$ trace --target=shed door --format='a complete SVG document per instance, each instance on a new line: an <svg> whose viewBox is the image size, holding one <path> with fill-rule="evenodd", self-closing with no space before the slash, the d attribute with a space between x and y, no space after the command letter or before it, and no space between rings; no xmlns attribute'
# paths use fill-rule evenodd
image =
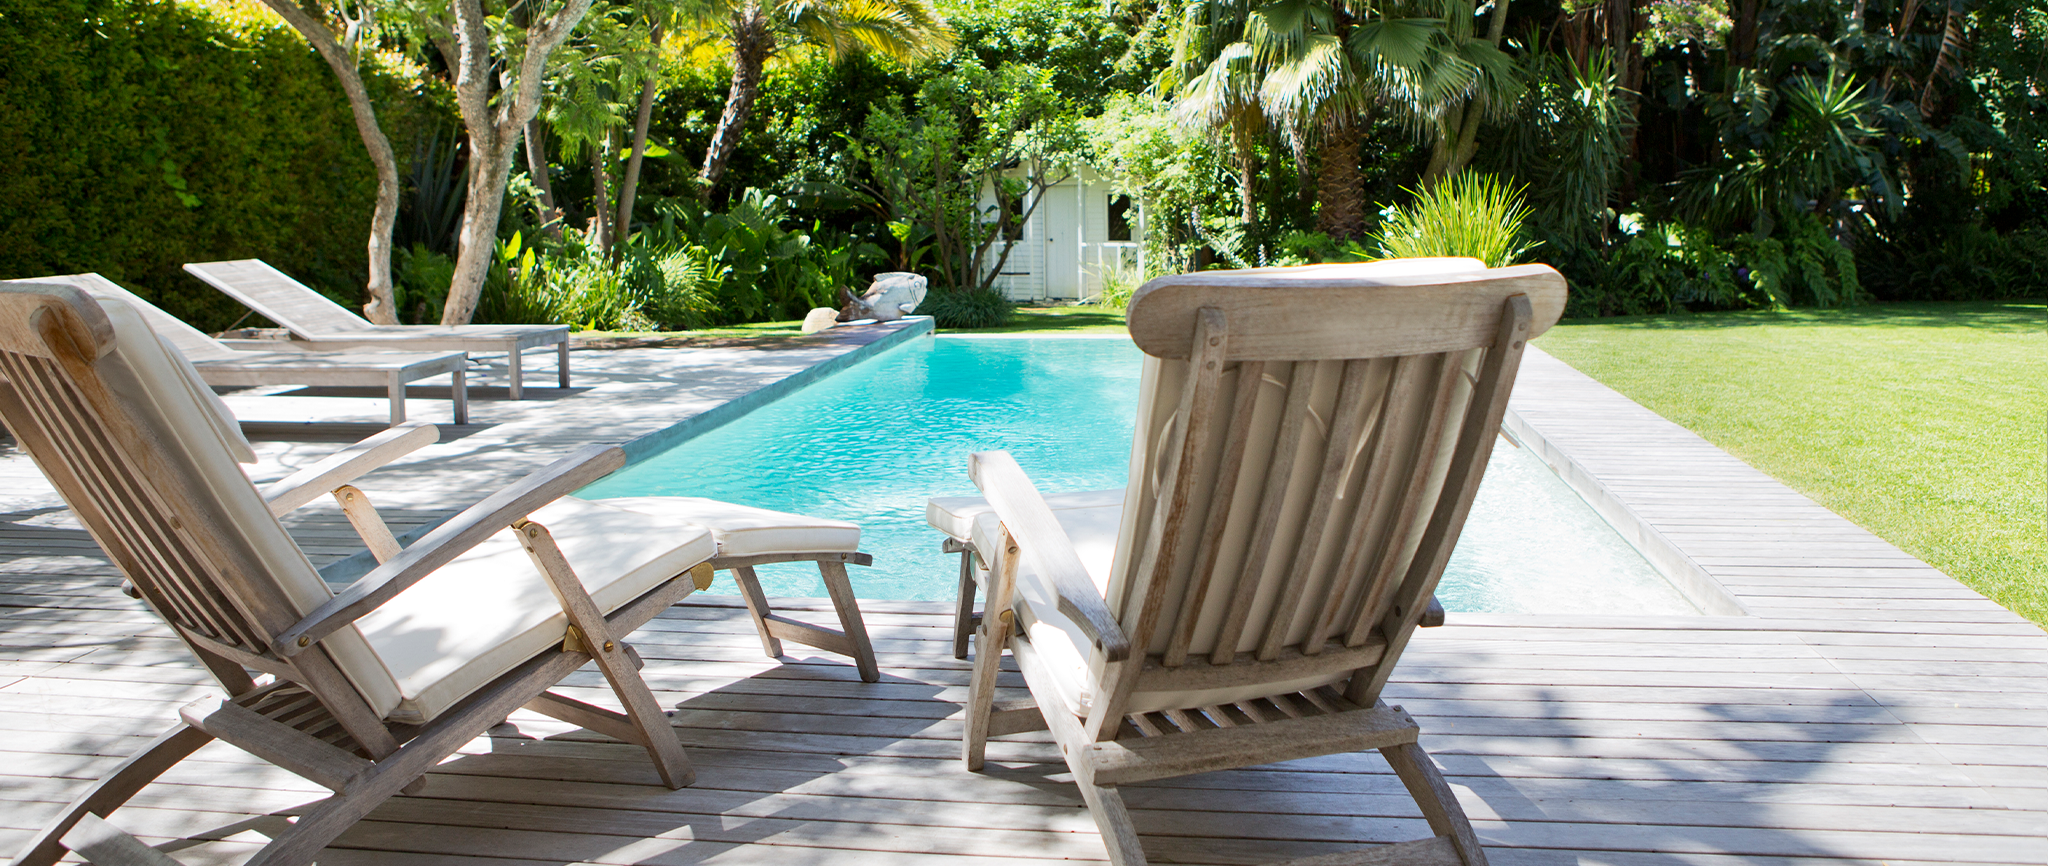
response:
<svg viewBox="0 0 2048 866"><path fill-rule="evenodd" d="M1045 275L1047 294L1050 299L1076 299L1080 297L1079 273L1079 253L1081 224L1077 198L1072 187L1063 186L1049 189L1042 206L1045 214Z"/></svg>

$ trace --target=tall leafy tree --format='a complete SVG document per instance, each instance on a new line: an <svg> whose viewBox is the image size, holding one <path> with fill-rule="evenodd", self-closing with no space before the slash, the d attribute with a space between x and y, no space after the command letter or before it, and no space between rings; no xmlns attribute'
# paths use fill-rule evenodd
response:
<svg viewBox="0 0 2048 866"><path fill-rule="evenodd" d="M366 287L371 300L364 308L365 316L377 324L398 324L390 266L392 238L398 209L399 183L395 153L377 119L375 107L368 94L360 70L364 52L377 45L377 4L366 2L302 0L262 0L296 30L327 62L342 86L377 177L377 192L367 244L368 260Z"/></svg>
<svg viewBox="0 0 2048 866"><path fill-rule="evenodd" d="M467 194L456 267L442 315L443 325L467 324L474 314L486 275L494 257L497 227L513 160L526 127L539 112L551 57L568 40L591 6L592 0L536 0L486 7L484 0L454 0L446 5L423 1L413 8L413 26L430 41L453 76L457 105L468 137Z"/></svg>
<svg viewBox="0 0 2048 866"><path fill-rule="evenodd" d="M706 0L696 15L701 26L731 47L732 80L723 111L709 143L699 176L700 187L707 196L718 184L744 130L760 90L768 61L785 48L799 44L813 46L836 58L858 49L905 61L929 57L952 48L954 37L941 15L928 0Z"/></svg>

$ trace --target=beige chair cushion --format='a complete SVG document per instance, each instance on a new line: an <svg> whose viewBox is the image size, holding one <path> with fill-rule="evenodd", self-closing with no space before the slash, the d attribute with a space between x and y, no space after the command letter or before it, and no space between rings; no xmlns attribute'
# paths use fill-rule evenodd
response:
<svg viewBox="0 0 2048 866"><path fill-rule="evenodd" d="M383 679L401 696L387 716L400 721L428 721L484 685L562 641L569 622L547 581L509 529L498 533L356 622L379 663L375 670L349 670L352 679ZM608 614L716 553L711 532L698 524L566 497L533 513L529 519L547 528L599 609Z"/></svg>
<svg viewBox="0 0 2048 866"><path fill-rule="evenodd" d="M710 528L717 545L718 555L725 557L818 553L850 553L859 551L860 527L850 522L775 511L696 497L625 497L601 500L602 504L673 520L698 524Z"/></svg>
<svg viewBox="0 0 2048 866"><path fill-rule="evenodd" d="M218 524L222 532L231 533L262 563L261 573L268 577L299 614L307 614L332 598L332 591L281 526L236 463L253 461L254 455L227 407L205 386L184 356L163 341L128 295L92 274L50 280L77 286L95 297L115 331L114 348L95 365L107 386L137 413L137 421L151 434L164 439L164 454L186 461L171 468L220 509ZM400 694L387 677L355 675L380 668L373 653L355 630L343 629L323 642L374 710L382 714L399 704Z"/></svg>
<svg viewBox="0 0 2048 866"><path fill-rule="evenodd" d="M1058 609L1057 597L1051 586L1030 566L1028 558L1018 563L1016 605L1020 626L1031 639L1060 685L1060 692L1071 712L1082 713L1092 703L1094 678L1088 670L1088 639L1082 629ZM1054 512L1098 590L1106 586L1114 557L1121 504L1084 508L1066 508ZM987 563L1002 546L1000 521L992 511L985 511L974 521L969 538ZM980 575L981 584L988 585L986 572Z"/></svg>
<svg viewBox="0 0 2048 866"><path fill-rule="evenodd" d="M984 497L977 496L932 497L927 503L927 520L929 525L955 539L968 541L978 518L993 511ZM1124 487L1104 490L1057 493L1044 496L1046 504L1056 512L1067 509L1085 509L1106 506L1121 506L1125 492Z"/></svg>

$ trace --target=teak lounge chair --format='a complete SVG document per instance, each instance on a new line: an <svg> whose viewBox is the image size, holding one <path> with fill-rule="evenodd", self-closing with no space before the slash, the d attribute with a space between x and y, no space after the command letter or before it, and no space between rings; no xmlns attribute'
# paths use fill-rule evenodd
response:
<svg viewBox="0 0 2048 866"><path fill-rule="evenodd" d="M191 362L207 385L223 387L250 387L287 384L315 386L384 387L389 398L390 421L394 426L406 420L406 384L433 376L450 375L454 424L467 424L466 354L462 352L389 352L375 351L329 352L239 350L200 331L95 273L12 281L18 283L61 283L76 286L95 296L117 298L134 308L148 325Z"/></svg>
<svg viewBox="0 0 2048 866"><path fill-rule="evenodd" d="M559 387L570 388L568 325L377 325L366 320L264 262L248 260L185 264L183 269L288 330L294 339L322 349L363 348L398 350L460 350L470 352L507 352L510 399L519 400L523 392L521 353L530 348L557 346Z"/></svg>
<svg viewBox="0 0 2048 866"><path fill-rule="evenodd" d="M1432 597L1492 448L1525 343L1557 320L1566 296L1564 279L1544 265L1487 270L1472 260L1422 260L1194 274L1156 279L1139 289L1129 308L1130 333L1145 357L1130 475L1122 506L1050 508L1005 451L973 454L969 471L994 512L975 521L974 545L993 567L969 690L964 756L970 770L981 766L988 736L1050 728L1117 865L1146 862L1119 785L1334 753L1378 748L1421 808L1434 837L1300 862L1484 864L1476 836L1443 778L1418 744L1415 720L1379 699L1389 674ZM992 692L1004 647L1013 655L1032 693L1032 706L995 708Z"/></svg>
<svg viewBox="0 0 2048 866"><path fill-rule="evenodd" d="M100 862L174 863L103 819L164 771L214 738L225 741L335 792L310 806L250 864L302 864L379 803L400 792L417 792L428 770L520 706L644 747L667 786L688 785L693 771L661 708L638 674L639 657L623 638L668 606L709 583L713 568L765 556L863 562L864 555L815 550L858 543L840 525L748 510L710 514L740 548L721 553L717 527L672 512L710 512L703 500L641 499L615 505L564 496L623 464L617 447L589 446L484 499L402 549L352 480L438 438L433 426L408 424L385 431L258 492L235 465L254 458L225 407L131 305L62 284L0 283L0 418L127 579L124 587L165 619L226 693L185 706L177 725L91 785L26 843L14 864L46 866L70 850ZM332 592L278 521L278 516L331 493L381 564L337 594ZM595 660L626 711L622 714L548 691L565 676Z"/></svg>

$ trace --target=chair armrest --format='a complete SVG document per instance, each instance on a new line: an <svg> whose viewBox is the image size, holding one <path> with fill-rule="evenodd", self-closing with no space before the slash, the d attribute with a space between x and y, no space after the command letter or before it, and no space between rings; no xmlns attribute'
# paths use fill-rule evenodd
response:
<svg viewBox="0 0 2048 866"><path fill-rule="evenodd" d="M551 464L461 512L355 582L293 626L278 634L271 647L279 657L290 658L384 603L439 568L539 508L613 472L625 463L625 454L618 446L591 445Z"/></svg>
<svg viewBox="0 0 2048 866"><path fill-rule="evenodd" d="M1007 451L975 452L969 460L970 475L1036 572L1048 579L1058 597L1058 607L1082 629L1111 662L1126 660L1130 651L1129 641L1081 562L1068 536L1042 497Z"/></svg>
<svg viewBox="0 0 2048 866"><path fill-rule="evenodd" d="M262 489L260 493L273 515L280 517L296 508L331 492L337 488L414 450L439 441L438 428L430 424L414 421L400 424L347 447Z"/></svg>

